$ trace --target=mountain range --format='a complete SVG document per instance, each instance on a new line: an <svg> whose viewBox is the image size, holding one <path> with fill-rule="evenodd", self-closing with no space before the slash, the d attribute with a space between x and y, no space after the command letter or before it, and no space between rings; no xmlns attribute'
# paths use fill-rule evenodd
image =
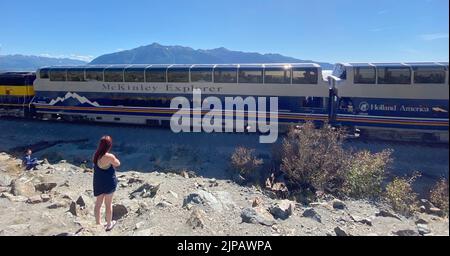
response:
<svg viewBox="0 0 450 256"><path fill-rule="evenodd" d="M320 65L325 69L332 69L333 65L329 63L312 61L313 60L302 60L277 54L263 54L252 52L233 51L222 47L214 49L206 50L201 49L197 50L189 47L179 46L166 46L156 43L132 49L104 55L95 58L90 64L221 64L244 63L316 63Z"/></svg>
<svg viewBox="0 0 450 256"><path fill-rule="evenodd" d="M36 71L39 67L48 66L70 66L83 65L88 64L83 61L66 58L52 58L39 56L35 56L21 55L17 54L15 55L0 55L0 71Z"/></svg>
<svg viewBox="0 0 450 256"><path fill-rule="evenodd" d="M166 46L156 43L149 45L99 56L89 63L80 60L76 60L68 58L53 58L40 56L14 55L0 55L0 71L34 71L39 68L45 66L74 66L90 64L222 64L245 63L316 63L322 66L323 70L329 70L333 68L332 64L324 62L320 62L309 60L303 60L277 54L262 54L254 52L246 52L229 50L223 47L209 50L195 49L189 47L179 46Z"/></svg>

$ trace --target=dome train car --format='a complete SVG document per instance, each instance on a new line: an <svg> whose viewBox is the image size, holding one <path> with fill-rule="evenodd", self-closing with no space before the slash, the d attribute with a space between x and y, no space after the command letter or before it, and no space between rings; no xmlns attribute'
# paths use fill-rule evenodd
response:
<svg viewBox="0 0 450 256"><path fill-rule="evenodd" d="M363 135L399 140L408 140L418 136L424 137L417 139L430 140L439 140L448 141L449 114L449 78L447 62L425 62L423 63L342 63L336 64L333 73L329 78L330 84L334 94L334 100L331 117L335 125L359 129Z"/></svg>
<svg viewBox="0 0 450 256"><path fill-rule="evenodd" d="M209 96L219 97L223 104L225 97L241 97L274 96L278 97L279 107L279 124L286 124L302 122L307 120L321 122L328 120L328 107L329 87L328 82L323 79L320 65L313 64L237 64L235 65L121 65L98 66L45 68L38 70L38 77L35 82L36 95L33 101L33 106L38 114L50 118L57 116L67 119L91 120L101 122L129 123L138 124L160 124L168 122L170 118L178 109L170 109L171 99L178 96L184 96L192 101L192 93L194 88L202 90L202 98ZM239 116L257 115L256 113L235 113ZM224 115L230 110L225 108Z"/></svg>
<svg viewBox="0 0 450 256"><path fill-rule="evenodd" d="M0 90L0 117L13 111L37 118L77 120L86 120L102 122L146 124L161 124L168 121L175 110L169 108L171 98L178 96L192 97L193 88L201 89L203 98L213 95L222 99L227 96L279 96L279 125L285 125L313 121L320 124L326 121L336 126L357 129L363 134L398 140L400 138L427 141L437 140L448 142L448 108L449 78L447 62L431 62L427 63L337 63L332 75L323 76L320 66L313 64L258 64L214 65L121 65L62 67L48 67L39 69L34 84L35 96L30 85L35 75L28 76L27 82L17 80L12 84L21 85L28 85L26 92L19 95L23 99L15 102L10 89ZM9 74L0 74L0 78ZM16 89L14 94L20 94Z"/></svg>
<svg viewBox="0 0 450 256"><path fill-rule="evenodd" d="M30 72L6 72L4 73L0 73L0 116L13 116L22 117L30 115L29 109L28 107L34 95L33 83L36 77L34 73Z"/></svg>

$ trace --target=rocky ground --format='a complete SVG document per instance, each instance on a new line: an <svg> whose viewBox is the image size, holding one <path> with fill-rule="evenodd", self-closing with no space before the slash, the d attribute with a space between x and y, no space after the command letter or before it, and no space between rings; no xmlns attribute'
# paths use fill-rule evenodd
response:
<svg viewBox="0 0 450 256"><path fill-rule="evenodd" d="M213 178L195 177L194 173L134 172L118 172L119 186L114 198L114 218L118 220L118 225L110 232L105 232L103 227L95 225L93 213L92 170L75 166L64 161L52 165L47 162L32 171L24 171L20 166L20 161L6 153L0 153L0 235L101 235L130 235L144 236L167 235L225 235L288 236L295 235L308 236L363 235L372 236L413 235L449 235L449 218L439 217L440 213L431 211L432 207L429 202L423 201L427 213L420 213L408 218L397 215L386 205L379 205L364 201L341 201L325 195L320 201L307 205L285 200L272 199L269 194L256 187L243 187L225 179L217 180Z"/></svg>

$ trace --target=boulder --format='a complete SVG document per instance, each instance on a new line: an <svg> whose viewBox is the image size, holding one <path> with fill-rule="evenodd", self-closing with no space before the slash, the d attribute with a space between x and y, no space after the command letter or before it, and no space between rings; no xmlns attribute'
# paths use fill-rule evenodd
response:
<svg viewBox="0 0 450 256"><path fill-rule="evenodd" d="M372 226L372 220L369 218L364 218L354 215L350 215L351 219L356 222L363 224L365 224L369 226Z"/></svg>
<svg viewBox="0 0 450 256"><path fill-rule="evenodd" d="M419 236L419 233L417 231L408 229L404 229L406 230L399 230L392 233L396 235L399 236Z"/></svg>
<svg viewBox="0 0 450 256"><path fill-rule="evenodd" d="M42 202L47 202L51 199L50 195L46 194L42 194L41 197L41 199L44 201Z"/></svg>
<svg viewBox="0 0 450 256"><path fill-rule="evenodd" d="M431 233L431 231L426 224L417 224L418 233L421 235L426 235Z"/></svg>
<svg viewBox="0 0 450 256"><path fill-rule="evenodd" d="M380 210L379 212L375 214L375 216L380 217L389 217L394 218L400 220L402 219L397 215L386 210Z"/></svg>
<svg viewBox="0 0 450 256"><path fill-rule="evenodd" d="M321 216L316 212L314 208L306 208L303 213L302 216L304 217L311 218L315 220L320 223L321 223Z"/></svg>
<svg viewBox="0 0 450 256"><path fill-rule="evenodd" d="M13 195L17 196L21 196L30 197L34 196L36 192L35 188L31 182L24 182L18 179L15 180L11 182L11 191Z"/></svg>
<svg viewBox="0 0 450 256"><path fill-rule="evenodd" d="M64 201L58 201L60 202L56 202L52 204L47 207L49 209L54 209L67 207L68 203Z"/></svg>
<svg viewBox="0 0 450 256"><path fill-rule="evenodd" d="M335 226L334 231L337 237L338 236L349 236L348 232L343 229L340 227L336 227Z"/></svg>
<svg viewBox="0 0 450 256"><path fill-rule="evenodd" d="M416 220L415 223L416 224L428 224L429 222L421 218L420 218Z"/></svg>
<svg viewBox="0 0 450 256"><path fill-rule="evenodd" d="M187 220L187 224L194 229L199 228L204 228L205 224L204 220L205 216L205 215L204 211L198 208L194 208L191 214Z"/></svg>
<svg viewBox="0 0 450 256"><path fill-rule="evenodd" d="M35 190L39 191L43 193L45 193L49 192L58 185L56 184L58 183L51 182L47 182L49 183L42 183L35 185Z"/></svg>
<svg viewBox="0 0 450 256"><path fill-rule="evenodd" d="M259 224L267 226L271 226L275 224L276 223L272 215L267 212L268 211L261 207L257 207L253 208L245 208L241 213L242 222L255 224Z"/></svg>
<svg viewBox="0 0 450 256"><path fill-rule="evenodd" d="M172 203L166 201L162 201L160 202L155 206L163 208L171 207L172 205Z"/></svg>
<svg viewBox="0 0 450 256"><path fill-rule="evenodd" d="M159 184L155 186L148 183L145 183L142 185L130 194L130 199L133 199L137 197L145 198L150 197L154 197L159 189L160 188L160 184Z"/></svg>
<svg viewBox="0 0 450 256"><path fill-rule="evenodd" d="M118 220L124 218L128 213L128 209L122 204L114 204L113 207L113 214L112 219L114 220Z"/></svg>
<svg viewBox="0 0 450 256"><path fill-rule="evenodd" d="M427 213L433 215L441 217L445 216L444 215L444 214L443 210L440 209L436 207L431 207L430 210L429 208Z"/></svg>
<svg viewBox="0 0 450 256"><path fill-rule="evenodd" d="M15 196L7 192L3 192L0 197L5 198L6 198L12 202L25 202L29 199L27 197L23 196Z"/></svg>
<svg viewBox="0 0 450 256"><path fill-rule="evenodd" d="M345 203L342 201L338 199L333 199L331 203L334 209L344 210L346 207Z"/></svg>
<svg viewBox="0 0 450 256"><path fill-rule="evenodd" d="M78 216L79 211L78 208L79 208L76 203L77 202L72 201L70 204L69 209L68 211L74 216Z"/></svg>
<svg viewBox="0 0 450 256"><path fill-rule="evenodd" d="M0 173L0 186L3 187L7 187L11 185L12 179L10 176L4 173Z"/></svg>
<svg viewBox="0 0 450 256"><path fill-rule="evenodd" d="M33 196L27 199L29 200L25 201L30 204L35 204L42 203L43 201L43 200L40 195L36 195L34 196Z"/></svg>
<svg viewBox="0 0 450 256"><path fill-rule="evenodd" d="M208 206L214 210L219 212L223 211L223 206L222 204L215 196L208 192L203 190L199 190L193 193L192 193L185 197L183 203L183 207L188 207L193 204L200 205Z"/></svg>
<svg viewBox="0 0 450 256"><path fill-rule="evenodd" d="M282 200L282 201L278 203L270 208L270 212L275 218L276 219L280 219L285 220L289 218L293 213L295 208L295 203L291 201L287 200Z"/></svg>

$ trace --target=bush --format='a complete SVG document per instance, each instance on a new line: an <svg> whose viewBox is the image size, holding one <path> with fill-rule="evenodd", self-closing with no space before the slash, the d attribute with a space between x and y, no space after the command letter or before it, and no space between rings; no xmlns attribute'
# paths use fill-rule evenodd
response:
<svg viewBox="0 0 450 256"><path fill-rule="evenodd" d="M238 171L240 175L247 178L251 175L258 171L263 164L263 160L256 157L255 152L255 150L240 146L241 147L237 147L231 157L231 162L232 168Z"/></svg>
<svg viewBox="0 0 450 256"><path fill-rule="evenodd" d="M342 174L344 178L344 182L342 190L344 194L353 198L360 199L366 198L367 199L377 199L382 193L382 184L385 177L386 171L389 164L392 160L391 156L392 152L391 150L385 150L381 152L373 154L368 151L364 151L358 152L352 155L347 162L347 166Z"/></svg>
<svg viewBox="0 0 450 256"><path fill-rule="evenodd" d="M288 132L287 136L283 141L281 148L281 163L280 170L284 173L289 184L295 188L299 188L305 192L309 191L313 192L339 186L339 176L347 160L346 153L342 146L343 140L343 132L339 130L335 130L327 125L320 129L315 129L313 123L308 122L299 129L291 127Z"/></svg>
<svg viewBox="0 0 450 256"><path fill-rule="evenodd" d="M449 213L449 183L448 179L446 179L442 178L433 188L430 193L430 202L431 202L437 207L444 211L447 216Z"/></svg>
<svg viewBox="0 0 450 256"><path fill-rule="evenodd" d="M406 216L410 215L417 210L417 195L412 188L412 184L416 179L419 175L417 174L412 177L408 179L406 178L400 178L396 177L392 182L387 185L385 194L385 198L395 211Z"/></svg>

